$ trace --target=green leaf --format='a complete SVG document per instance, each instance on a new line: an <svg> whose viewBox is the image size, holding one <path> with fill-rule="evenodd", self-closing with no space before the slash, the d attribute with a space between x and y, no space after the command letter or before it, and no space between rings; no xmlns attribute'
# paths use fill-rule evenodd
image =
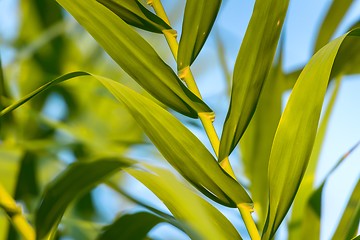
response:
<svg viewBox="0 0 360 240"><path fill-rule="evenodd" d="M220 145L219 160L221 161L230 154L237 144L245 131L252 117L259 99L259 95L272 63L289 2L288 0L257 0L255 4L253 13L249 24L234 67L233 83L230 106L227 115L223 129Z"/></svg>
<svg viewBox="0 0 360 240"><path fill-rule="evenodd" d="M238 233L229 220L222 215L219 211L189 188L184 182L180 182L176 177L167 170L146 165L147 170L143 170L131 168L127 169L126 171L140 181L147 187L165 204L175 217L177 219L188 225L190 229L184 229L191 239L241 239Z"/></svg>
<svg viewBox="0 0 360 240"><path fill-rule="evenodd" d="M202 48L210 32L215 20L219 10L222 0L214 0L210 1L204 0L187 0L185 10L183 23L182 28L182 33L181 38L179 44L178 56L177 61L177 67L179 71L191 65L198 55Z"/></svg>
<svg viewBox="0 0 360 240"><path fill-rule="evenodd" d="M172 28L160 18L147 9L137 0L129 0L125 1L121 0L96 0L105 6L130 25L149 31L157 33L162 33L162 31L168 29Z"/></svg>
<svg viewBox="0 0 360 240"><path fill-rule="evenodd" d="M297 80L281 118L274 139L269 161L269 205L266 224L263 234L263 239L271 239L288 211L300 184L308 163L315 138L322 105L333 65L341 44L347 36L359 37L360 30L354 30L328 44L315 54L306 66Z"/></svg>
<svg viewBox="0 0 360 240"><path fill-rule="evenodd" d="M180 173L197 187L201 191L209 197L225 205L233 207L240 203L252 203L251 199L241 185L225 172L223 170L211 154L199 140L182 124L173 116L164 109L154 102L117 82L85 72L74 72L62 76L49 82L16 102L0 112L0 117L10 112L53 85L72 78L78 77L91 76L99 81L130 110L131 113L153 142L164 156Z"/></svg>
<svg viewBox="0 0 360 240"><path fill-rule="evenodd" d="M250 182L249 190L253 199L256 212L259 217L258 226L263 227L265 221L268 202L268 188L267 186L268 178L267 174L268 164L272 143L281 114L282 92L283 94L284 86L282 79L283 75L281 68L281 63L277 63L270 71L260 96L259 103L252 119L240 142L241 155L245 173Z"/></svg>
<svg viewBox="0 0 360 240"><path fill-rule="evenodd" d="M303 219L299 219L299 214L295 214L298 217L297 222L293 222L293 227L299 227L301 231L294 231L290 228L291 238L293 239L306 238L306 236L312 236L316 239L320 239L320 226L322 207L322 197L323 189L325 185L327 180L330 176L345 159L360 145L360 141L352 147L348 152L344 154L326 175L324 179L318 188L314 190L308 198L303 198L302 201L305 201L306 207L298 204L293 206L293 210L305 212L304 213ZM312 186L303 186L308 187L312 190ZM302 207L299 209L294 207ZM297 228L294 229L297 230Z"/></svg>
<svg viewBox="0 0 360 240"><path fill-rule="evenodd" d="M359 179L346 206L345 210L342 216L338 226L332 238L333 239L339 239L343 238L345 239L349 239L355 236L356 235L359 224L360 218L360 179Z"/></svg>
<svg viewBox="0 0 360 240"><path fill-rule="evenodd" d="M147 91L160 101L171 108L189 117L196 118L199 112L211 112L211 109L201 100L197 97L189 90L185 86L169 66L164 62L150 45L136 32L125 22L104 6L94 0L83 1L63 0L57 0L95 39L114 60L136 81Z"/></svg>
<svg viewBox="0 0 360 240"><path fill-rule="evenodd" d="M316 169L320 153L325 136L330 117L340 88L342 78L338 77L335 82L335 86L323 117L318 131L315 140L312 152L310 157L308 166L305 173L294 201L290 220L288 223L289 234L288 236L289 240L295 240L301 238L301 230L303 223L307 224L313 221L316 221L316 216L311 215L313 212L305 213L306 206L311 196L314 189L314 184ZM313 223L314 227L311 227L314 232L316 223ZM312 219L309 219L309 215L313 216Z"/></svg>
<svg viewBox="0 0 360 240"><path fill-rule="evenodd" d="M0 146L0 184L4 187L7 192L13 196L15 193L16 184L16 180L18 175L20 164L21 159L23 154L22 150L16 147L5 144L7 143L2 143ZM0 207L0 239L6 239L7 233L6 229L8 229L9 224L9 220L4 211Z"/></svg>
<svg viewBox="0 0 360 240"><path fill-rule="evenodd" d="M142 240L145 239L148 232L158 224L164 222L165 220L155 215L148 212L138 212L133 214L125 214L116 219L111 225L104 227L101 233L97 238L99 240L122 239Z"/></svg>
<svg viewBox="0 0 360 240"><path fill-rule="evenodd" d="M355 236L356 234L360 219L360 181L359 179L348 202L346 208L344 212L337 228L332 238L333 239L339 239L343 238L345 239L349 239Z"/></svg>
<svg viewBox="0 0 360 240"><path fill-rule="evenodd" d="M119 101L123 102L147 135L160 152L171 165L175 168L189 181L203 193L215 201L227 206L234 207L240 203L252 203L252 201L242 186L222 169L212 155L193 133L192 133L176 118L156 103L126 87L114 81L100 77L97 77L102 83Z"/></svg>
<svg viewBox="0 0 360 240"><path fill-rule="evenodd" d="M317 37L314 48L314 53L318 51L322 47L329 42L331 38L334 34L340 23L341 23L349 9L352 4L353 0L334 0L331 5L319 29Z"/></svg>
<svg viewBox="0 0 360 240"><path fill-rule="evenodd" d="M116 172L117 171L122 168L127 167L134 163L134 161L123 158L106 158L90 162L77 162L68 166L68 168L57 177L47 188L42 196L40 205L36 213L35 220L37 237L40 239L53 232L60 220L70 202L82 194L88 191L97 184Z"/></svg>

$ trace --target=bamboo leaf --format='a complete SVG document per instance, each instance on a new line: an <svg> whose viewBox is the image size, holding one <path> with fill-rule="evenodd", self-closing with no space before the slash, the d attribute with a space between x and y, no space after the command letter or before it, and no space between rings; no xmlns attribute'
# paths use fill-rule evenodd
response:
<svg viewBox="0 0 360 240"><path fill-rule="evenodd" d="M332 238L333 239L339 239L343 238L345 239L349 239L355 236L356 234L360 219L360 181L359 179L348 202L344 212L337 228Z"/></svg>
<svg viewBox="0 0 360 240"><path fill-rule="evenodd" d="M268 202L268 193L267 184L268 180L267 173L268 162L272 143L281 114L281 108L282 94L284 89L283 74L281 68L281 63L277 63L270 71L261 93L259 103L252 119L240 142L241 155L245 173L250 182L249 190L251 193L257 215L259 216L258 226L263 226L265 221Z"/></svg>
<svg viewBox="0 0 360 240"><path fill-rule="evenodd" d="M271 239L288 211L297 191L308 163L314 142L323 101L329 80L331 71L337 54L342 43L346 37L352 37L357 38L360 34L360 30L355 30L333 41L328 44L315 54L306 66L297 80L288 102L280 120L278 128L275 135L269 161L269 205L267 218L263 234L263 239Z"/></svg>
<svg viewBox="0 0 360 240"><path fill-rule="evenodd" d="M40 205L36 213L35 219L37 238L41 239L48 235L53 233L56 227L70 202L82 194L88 191L97 184L120 169L129 166L135 162L124 158L106 158L90 162L77 162L72 164L53 181L47 188L42 196Z"/></svg>
<svg viewBox="0 0 360 240"><path fill-rule="evenodd" d="M329 42L345 15L348 11L353 2L353 0L334 0L331 5L319 29L317 37L314 48L314 53L318 51L322 47Z"/></svg>
<svg viewBox="0 0 360 240"><path fill-rule="evenodd" d="M210 204L188 188L184 183L179 181L175 176L165 169L156 168L151 166L146 166L147 170L143 170L131 168L126 170L126 171L140 181L154 193L168 208L174 215L176 219L178 219L188 225L190 229L184 229L187 234L193 239L241 239L238 233L231 223L215 208Z"/></svg>
<svg viewBox="0 0 360 240"><path fill-rule="evenodd" d="M105 6L130 25L149 31L157 33L162 33L162 31L168 29L172 28L167 24L160 18L147 9L137 0L129 0L125 1L115 0L96 0Z"/></svg>
<svg viewBox="0 0 360 240"><path fill-rule="evenodd" d="M155 51L143 38L121 19L104 6L94 0L82 1L82 2L70 0L57 0L95 39L114 60L136 81L146 90L161 102L173 109L185 115L193 118L197 118L197 113L202 112L211 112L210 108L190 91L184 85L173 71L158 55Z"/></svg>
<svg viewBox="0 0 360 240"><path fill-rule="evenodd" d="M183 23L182 28L182 33L181 38L179 44L178 56L177 61L177 67L179 71L191 65L196 58L200 52L211 30L219 10L222 0L214 0L210 1L204 0L187 0L185 10Z"/></svg>
<svg viewBox="0 0 360 240"><path fill-rule="evenodd" d="M160 152L171 165L175 168L189 181L203 193L215 201L227 206L234 207L240 203L252 203L250 198L242 186L222 169L212 155L199 140L196 136L191 133L181 122L157 104L143 96L124 86L114 81L99 77L97 77L102 83L119 101L123 102L137 121L147 135Z"/></svg>
<svg viewBox="0 0 360 240"><path fill-rule="evenodd" d="M305 173L303 180L300 185L299 189L296 196L294 200L290 221L288 223L289 234L288 236L289 240L295 240L301 238L301 230L303 223L307 224L313 220L315 221L316 217L312 215L312 211L308 214L305 212L306 206L313 192L316 168L322 146L325 136L330 117L340 88L342 78L338 77L335 81L335 86L321 122L315 140L312 152L310 157L308 166ZM314 222L312 229L315 230L315 224ZM307 219L303 216L308 216ZM310 219L309 215L313 217Z"/></svg>
<svg viewBox="0 0 360 240"><path fill-rule="evenodd" d="M221 138L220 147L219 160L221 161L230 154L237 144L245 131L251 119L256 107L262 87L267 76L272 63L289 2L288 0L257 0L255 4L253 13L237 58L234 69L233 82L230 105L225 122Z"/></svg>
<svg viewBox="0 0 360 240"><path fill-rule="evenodd" d="M97 238L98 240L121 239L143 240L151 229L155 227L156 225L165 221L164 219L148 212L139 212L132 214L125 214L118 218L110 225L104 227L101 233Z"/></svg>
<svg viewBox="0 0 360 240"><path fill-rule="evenodd" d="M164 109L154 102L117 82L85 72L74 72L62 76L47 83L24 97L0 112L0 117L10 112L53 85L72 78L79 77L90 76L101 82L115 97L125 104L125 105L159 150L164 156L178 171L201 191L214 200L227 206L235 207L238 203L247 203L251 204L252 200L242 186L222 169L212 155L198 139L182 124L173 116Z"/></svg>
<svg viewBox="0 0 360 240"><path fill-rule="evenodd" d="M301 211L305 212L302 221L294 222L295 223L302 228L300 234L296 232L290 231L293 232L290 236L294 239L298 239L295 237L303 238L310 235L314 237L314 239L320 239L320 226L322 207L321 209L322 203L322 197L323 189L325 185L327 180L330 176L345 159L360 145L360 141L354 145L348 152L344 154L326 175L323 180L319 187L312 192L308 199L304 198L305 199L301 199L307 203L306 207L302 207L300 210ZM295 204L294 207L298 207ZM299 211L297 208L296 211ZM297 233L298 235L293 234Z"/></svg>

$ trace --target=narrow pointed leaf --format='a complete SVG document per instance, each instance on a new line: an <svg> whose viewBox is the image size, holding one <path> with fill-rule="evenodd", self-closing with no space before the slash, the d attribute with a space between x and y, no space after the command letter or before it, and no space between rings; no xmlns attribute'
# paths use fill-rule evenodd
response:
<svg viewBox="0 0 360 240"><path fill-rule="evenodd" d="M294 200L291 217L288 223L288 236L289 240L295 240L301 238L302 230L301 231L303 223L307 224L312 221L307 218L308 214L304 212L306 211L306 207L314 189L314 183L315 179L316 167L318 164L318 160L325 136L330 117L340 88L341 79L340 77L335 80L335 87L332 94L324 114L316 136L312 152L310 157L308 166L305 173L303 180L300 185L299 189L296 196ZM315 216L311 219L315 221ZM315 223L314 228L315 230Z"/></svg>
<svg viewBox="0 0 360 240"><path fill-rule="evenodd" d="M346 37L358 38L360 35L360 30L355 30L333 41L328 44L315 54L306 66L297 80L288 102L280 120L274 139L269 161L269 205L266 223L263 235L263 239L271 239L288 211L300 184L308 163L315 138L322 105L333 65L337 54L342 43Z"/></svg>
<svg viewBox="0 0 360 240"><path fill-rule="evenodd" d="M57 226L67 207L75 198L88 191L97 184L99 183L122 168L127 167L135 163L134 161L123 158L117 158L115 159L107 158L89 162L78 162L71 165L63 172L49 185L47 187L42 197L40 205L36 213L35 219L37 238L41 239L50 233Z"/></svg>
<svg viewBox="0 0 360 240"><path fill-rule="evenodd" d="M149 31L157 33L162 33L162 31L168 29L172 28L167 24L160 18L147 9L137 0L96 0L105 6L130 25Z"/></svg>
<svg viewBox="0 0 360 240"><path fill-rule="evenodd" d="M146 90L161 102L173 109L189 117L197 118L197 112L211 112L208 106L187 89L170 67L162 60L151 46L136 32L125 22L104 6L94 0L83 1L63 0L57 0L95 39L114 60L136 81Z"/></svg>
<svg viewBox="0 0 360 240"><path fill-rule="evenodd" d="M344 154L326 175L324 179L318 188L314 190L308 198L303 198L302 201L305 201L306 207L302 207L300 204L300 212L301 211L304 212L303 219L297 219L298 221L292 224L297 226L294 227L298 227L300 231L294 231L290 228L291 235L288 235L293 239L305 238L310 235L315 239L319 239L320 237L321 214L322 210L322 199L323 189L325 185L327 180L330 176L345 159L360 145L360 142L356 143L348 152ZM293 206L293 210L299 211L299 210L294 208L299 206L298 204ZM311 187L307 186L311 189Z"/></svg>
<svg viewBox="0 0 360 240"><path fill-rule="evenodd" d="M258 106L252 119L240 142L241 155L245 173L250 182L249 190L253 199L256 212L259 217L258 226L263 227L265 221L268 202L268 194L267 183L268 179L267 175L268 163L272 143L281 114L281 107L282 95L284 88L282 71L278 62L270 71L270 72L262 90Z"/></svg>
<svg viewBox="0 0 360 240"><path fill-rule="evenodd" d="M179 170L182 175L190 181L201 191L212 199L225 205L234 207L239 203L252 203L251 199L248 195L243 187L235 180L222 170L210 152L205 147L189 130L167 111L151 100L116 82L99 76L95 76L85 72L74 72L62 76L49 82L16 102L0 112L0 117L10 112L25 103L38 94L44 91L53 85L72 78L79 77L90 76L99 81L117 98L124 103L134 117L163 155L173 166Z"/></svg>
<svg viewBox="0 0 360 240"><path fill-rule="evenodd" d="M220 145L219 160L221 161L232 152L242 136L250 121L257 105L262 87L267 76L273 60L282 27L288 6L289 0L256 0L254 10L236 61L234 69L233 82L230 105L223 129Z"/></svg>
<svg viewBox="0 0 360 240"><path fill-rule="evenodd" d="M123 102L150 139L170 164L178 170L181 174L201 191L209 197L218 202L227 206L235 207L239 203L252 203L250 198L242 186L222 169L212 155L200 141L197 137L190 132L181 122L164 109L154 102L126 87L114 81L99 77L97 77L102 83L119 101Z"/></svg>
<svg viewBox="0 0 360 240"><path fill-rule="evenodd" d="M348 11L350 7L352 4L353 0L334 0L331 5L319 29L314 49L314 53L316 52L322 47L329 42L331 38L342 21L345 15Z"/></svg>
<svg viewBox="0 0 360 240"><path fill-rule="evenodd" d="M345 210L342 216L338 226L332 238L333 239L339 239L343 238L345 239L349 239L355 236L356 235L359 224L360 218L360 179L359 179L346 206Z"/></svg>
<svg viewBox="0 0 360 240"><path fill-rule="evenodd" d="M184 222L191 229L184 229L187 234L193 239L241 239L238 233L229 220L222 215L218 210L190 189L187 185L180 181L172 174L168 170L147 166L145 167L151 171L134 169L134 168L125 170L140 181L147 187L165 204L175 217L177 219ZM198 234L194 235L194 230Z"/></svg>
<svg viewBox="0 0 360 240"><path fill-rule="evenodd" d="M178 70L182 70L182 69L191 65L198 55L202 48L211 30L219 10L222 0L214 0L210 1L204 0L187 0L185 10L183 23L182 28L182 33L181 38L179 44L178 57L177 62Z"/></svg>
<svg viewBox="0 0 360 240"><path fill-rule="evenodd" d="M104 228L101 233L97 238L97 240L124 239L141 240L146 239L148 232L158 224L166 221L165 220L155 215L148 212L138 212L133 214L127 214L123 215L117 219L112 224L105 227Z"/></svg>

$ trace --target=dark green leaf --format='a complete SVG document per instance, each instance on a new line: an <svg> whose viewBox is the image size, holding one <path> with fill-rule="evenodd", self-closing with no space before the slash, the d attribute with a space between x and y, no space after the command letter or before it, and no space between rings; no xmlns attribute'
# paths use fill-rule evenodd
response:
<svg viewBox="0 0 360 240"><path fill-rule="evenodd" d="M222 0L214 0L210 1L204 0L187 0L185 10L183 23L182 28L182 33L181 38L179 44L178 56L177 61L178 70L181 70L191 65L198 55L202 48L210 32L215 20L219 10Z"/></svg>
<svg viewBox="0 0 360 240"><path fill-rule="evenodd" d="M245 131L254 113L262 87L267 76L272 63L289 2L288 0L257 0L255 4L253 13L249 24L234 67L233 83L230 106L227 115L223 129L220 145L219 160L221 161L230 154L237 144Z"/></svg>
<svg viewBox="0 0 360 240"><path fill-rule="evenodd" d="M160 18L148 10L137 0L96 0L108 8L127 23L130 25L149 31L157 33L162 33L162 31L168 29L172 28L167 24Z"/></svg>
<svg viewBox="0 0 360 240"><path fill-rule="evenodd" d="M329 43L314 55L304 69L296 82L278 126L273 143L269 163L269 205L266 224L263 234L263 239L271 239L288 211L291 205L300 184L308 163L315 138L322 105L333 65L337 54L342 43L347 36L360 36L360 30L355 30Z"/></svg>
<svg viewBox="0 0 360 240"><path fill-rule="evenodd" d="M121 216L115 220L112 224L105 227L104 228L101 233L97 238L99 240L128 239L135 240L141 240L145 239L148 232L158 224L166 221L165 220L155 215L148 212L139 212L132 214L126 214Z"/></svg>
<svg viewBox="0 0 360 240"><path fill-rule="evenodd" d="M135 162L124 158L107 158L89 162L79 162L72 164L63 172L49 185L47 187L42 197L41 203L36 213L35 221L36 227L37 238L41 239L47 235L56 227L70 202L82 194L88 191L97 184L102 181L115 172L122 168L127 167Z"/></svg>
<svg viewBox="0 0 360 240"><path fill-rule="evenodd" d="M104 6L94 0L83 1L63 0L57 0L95 39L114 60L136 81L146 90L161 102L173 109L187 116L197 118L198 112L211 112L211 109L201 100L197 97L189 90L185 86L173 71L158 55L155 51L143 38L121 19Z"/></svg>

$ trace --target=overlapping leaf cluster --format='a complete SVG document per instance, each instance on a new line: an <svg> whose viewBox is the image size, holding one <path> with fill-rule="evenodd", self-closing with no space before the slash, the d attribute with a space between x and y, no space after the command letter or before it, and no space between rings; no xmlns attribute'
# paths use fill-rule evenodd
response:
<svg viewBox="0 0 360 240"><path fill-rule="evenodd" d="M224 206L239 209L250 237L254 239L273 239L290 208L294 204L289 224L289 239L297 239L310 231L314 238L319 238L322 190L325 183L313 191L313 175L328 119L343 74L358 73L358 55L360 30L355 28L335 40L328 42L353 1L334 1L324 22L314 47L314 56L302 69L286 75L282 70L282 44L278 45L289 2L277 0L257 0L233 69L230 102L220 141L211 123L212 110L202 99L191 70L211 31L222 4L222 0L186 0L180 40L178 44L173 29L159 0L148 1L154 12L137 0L90 0L86 1L56 0L61 5L48 5L57 13L52 15L44 11L43 1L35 1L33 5L23 0L21 7L39 10L39 18L34 24L40 33L50 26L54 27L42 37L47 44L42 48L33 47L34 56L18 60L24 73L35 67L38 79L48 79L61 75L54 80L39 82L36 89L30 84L21 84L27 88L21 90L22 98L12 102L4 76L1 71L0 123L1 127L0 164L6 168L6 185L3 191L10 191L16 200L23 200L29 212L33 213L37 239L67 236L58 226L61 221L67 227L66 219L75 217L87 219L97 215L92 197L88 192L99 183L103 183L138 205L147 208L146 212L124 213L108 226L96 226L90 232L99 239L142 239L159 223L170 224L194 239L242 239L233 224L208 199ZM61 55L64 49L75 56L82 51L80 46L64 43L66 25L61 13L61 7L71 14L123 71L103 66L104 70L98 74L89 73L97 69L92 56L74 66L68 61L47 66L47 54L53 57ZM152 191L167 207L171 215L152 207L118 188L123 182L113 175L118 172L126 172ZM127 157L125 152L135 144L144 144L143 132L180 177L167 169ZM360 217L360 203L359 182L355 188L334 237L344 236L353 237ZM137 28L153 33L164 34L175 57L178 74L165 62ZM173 115L173 110L187 117L200 119L214 149L215 157L205 146L181 121ZM248 190L235 178L228 160L230 154L238 146L239 140L246 177L251 181ZM43 113L50 98L59 98L67 107L67 113L56 119ZM337 78L332 101L318 131L319 120L325 95L330 80ZM16 222L8 207L9 201L2 200L0 194L0 207L4 209L19 233L25 238L32 239L31 226L23 227ZM65 152L76 158L76 163L55 165L50 159L58 157ZM293 88L285 109L281 114L281 99L283 91ZM94 64L86 71L77 71L78 67L88 62ZM73 224L83 229L78 237L86 237L86 224ZM250 216L253 206L259 217L256 224ZM130 86L124 81L129 77L142 87ZM31 34L19 37L26 44L34 38ZM49 167L59 174L53 181L51 173L45 173ZM65 210L78 198L72 214ZM106 77L112 74L122 79L122 83ZM99 58L99 50L95 44L93 55ZM27 129L31 129L19 137L19 129ZM24 74L24 79L18 82L29 82L29 75ZM0 226L7 228L7 223L0 218ZM38 176L45 179L40 187ZM0 188L5 178L0 174ZM77 70L62 75L65 70ZM275 58L277 47L281 52ZM11 229L8 236L16 233ZM31 105L22 105L29 101Z"/></svg>

